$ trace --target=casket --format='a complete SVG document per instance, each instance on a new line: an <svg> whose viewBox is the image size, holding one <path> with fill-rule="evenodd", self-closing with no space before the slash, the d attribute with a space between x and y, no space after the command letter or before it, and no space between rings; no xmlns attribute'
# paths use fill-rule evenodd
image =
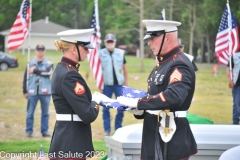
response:
<svg viewBox="0 0 240 160"><path fill-rule="evenodd" d="M240 145L240 125L219 125L213 124L215 125L199 124L191 124L191 129L194 135L198 148L198 153L190 157L190 160L218 160L222 153L230 148ZM106 136L105 139L106 145L109 149L108 152L108 156L107 160L140 160L140 153L142 133L142 124L133 124L120 128L115 132L113 136Z"/></svg>

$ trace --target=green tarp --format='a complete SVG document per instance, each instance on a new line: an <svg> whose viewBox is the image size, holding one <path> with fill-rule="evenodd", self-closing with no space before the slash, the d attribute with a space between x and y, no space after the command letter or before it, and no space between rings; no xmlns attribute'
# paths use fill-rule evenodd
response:
<svg viewBox="0 0 240 160"><path fill-rule="evenodd" d="M194 114L187 114L187 118L190 124L214 124L214 122L204 117L201 117Z"/></svg>

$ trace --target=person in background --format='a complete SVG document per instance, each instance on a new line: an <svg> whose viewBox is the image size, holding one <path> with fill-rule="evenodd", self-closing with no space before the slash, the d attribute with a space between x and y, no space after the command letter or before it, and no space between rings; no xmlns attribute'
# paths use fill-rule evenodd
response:
<svg viewBox="0 0 240 160"><path fill-rule="evenodd" d="M80 65L78 62L84 61L89 53L89 49L93 49L93 47L90 43L90 38L95 29L75 29L59 32L57 35L61 36L60 40L55 40L56 51L63 53L62 59L57 65L52 77L52 98L56 112L56 121L48 155L51 160L61 159L64 153L64 159L79 159L84 160L93 156L94 151L92 139L91 123L95 121L98 115L100 99L96 94L91 95L91 91L84 79L82 75L78 72Z"/></svg>
<svg viewBox="0 0 240 160"><path fill-rule="evenodd" d="M147 80L148 85L147 96L140 98L118 97L116 101L130 108L130 113L134 114L135 118L140 119L144 119L143 124L141 151L141 160L158 160L162 159L167 160L187 160L192 155L197 154L197 145L186 116L186 112L189 108L191 103L195 88L195 74L193 66L189 59L179 48L177 36L178 36L177 27L181 24L180 22L163 20L142 20L147 29L147 33L144 38L144 40L148 40L148 43L153 53L158 59L158 63L151 72Z"/></svg>
<svg viewBox="0 0 240 160"><path fill-rule="evenodd" d="M53 63L45 58L45 54L46 54L45 48L42 44L38 44L36 47L35 53L36 57L33 61L30 62L29 67L26 68L23 79L23 91L24 97L28 100L27 103L26 129L26 136L28 137L32 137L34 120L34 112L37 105L37 102L40 101L41 105L41 132L43 137L48 137L52 136L48 133L49 123L49 107L50 103L51 87L50 75L52 74L53 70ZM29 81L27 78L27 73L29 76Z"/></svg>
<svg viewBox="0 0 240 160"><path fill-rule="evenodd" d="M232 89L233 105L233 114L232 118L234 126L239 124L240 116L240 80L239 76L240 68L240 52L237 53L233 54L233 55L230 59L227 65L227 67L226 71L229 87L230 88ZM231 71L230 68L230 60L231 62ZM232 72L231 74L229 73ZM232 78L231 76L232 74Z"/></svg>
<svg viewBox="0 0 240 160"><path fill-rule="evenodd" d="M180 50L184 53L185 53L185 55L189 58L193 65L195 71L199 70L198 69L195 63L194 62L194 57L193 56L188 54L184 52L184 44L182 39L180 38L178 38L178 42Z"/></svg>
<svg viewBox="0 0 240 160"><path fill-rule="evenodd" d="M128 84L128 74L126 65L125 52L126 51L116 48L115 49L116 43L116 38L114 34L110 33L106 35L104 40L106 48L100 50L100 58L103 72L104 86L103 90L103 94L110 98L111 98L113 93L115 94L115 98L122 95L122 87L123 85L127 86ZM111 131L111 120L109 108L105 107L103 107L103 116L104 134L105 136L109 136ZM124 115L124 111L117 111L117 113L115 119L115 130L116 130L121 127L122 127L122 123Z"/></svg>

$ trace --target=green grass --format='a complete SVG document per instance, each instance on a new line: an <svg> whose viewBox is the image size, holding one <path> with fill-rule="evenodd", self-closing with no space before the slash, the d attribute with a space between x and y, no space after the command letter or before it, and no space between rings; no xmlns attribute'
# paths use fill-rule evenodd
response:
<svg viewBox="0 0 240 160"><path fill-rule="evenodd" d="M2 151L10 153L21 153L26 152L24 153L33 152L39 152L41 145L42 147L44 152L48 152L49 151L50 141L43 140L31 141L27 140L29 141L23 141L5 142L0 142L0 146L1 150ZM93 143L96 151L103 151L107 152L107 148L104 141L94 141Z"/></svg>
<svg viewBox="0 0 240 160"><path fill-rule="evenodd" d="M3 72L0 71L0 150L5 150L11 152L19 152L32 150L39 151L40 144L42 144L45 152L48 151L51 138L42 138L40 131L40 114L41 112L39 103L35 112L34 131L32 139L26 138L25 135L26 100L23 96L22 91L22 77L27 64L27 53L23 54L18 52L13 52L12 55L17 56L19 61L19 67ZM216 76L213 76L212 72L213 64L197 64L199 71L196 72L196 85L194 97L189 113L212 120L216 124L232 124L232 102L231 89L228 88L228 84L225 72L226 66L219 66L218 72ZM129 86L135 88L146 90L147 88L147 78L150 72L155 65L155 59L144 59L144 72L140 72L140 59L132 56L126 56L128 73L128 78ZM103 133L102 112L99 112L99 116L97 117L96 121L92 123L92 132L94 143L95 150L106 150ZM125 112L123 123L123 126L138 123L142 123L142 120L136 120L130 113ZM62 54L55 52L47 52L46 57L53 62L55 66L61 59ZM55 111L52 101L50 107L50 113L49 130L52 134L55 122ZM81 62L81 66L79 72L85 77L86 73L90 72L89 65L87 61ZM93 92L98 90L94 79L91 74L86 81ZM116 110L111 109L111 125L113 129ZM31 59L34 59L34 53L31 53ZM115 132L113 130L111 134Z"/></svg>
<svg viewBox="0 0 240 160"><path fill-rule="evenodd" d="M41 145L44 151L44 152L48 152L49 148L50 142L45 140L39 140L37 141L22 141L6 142L0 142L0 147L2 151L14 153L18 153L25 152L25 153L30 152L39 152Z"/></svg>

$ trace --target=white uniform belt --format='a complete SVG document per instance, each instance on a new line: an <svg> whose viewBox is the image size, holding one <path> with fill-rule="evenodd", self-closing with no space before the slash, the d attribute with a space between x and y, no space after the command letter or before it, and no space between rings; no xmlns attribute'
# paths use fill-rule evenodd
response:
<svg viewBox="0 0 240 160"><path fill-rule="evenodd" d="M82 121L77 114L56 114L56 120L61 121Z"/></svg>
<svg viewBox="0 0 240 160"><path fill-rule="evenodd" d="M175 111L175 118L176 117L186 117L187 111ZM161 110L160 110L149 110L145 111L151 114L158 115L160 111L161 113ZM172 113L174 112L170 112ZM174 114L173 114L173 115L174 115Z"/></svg>

